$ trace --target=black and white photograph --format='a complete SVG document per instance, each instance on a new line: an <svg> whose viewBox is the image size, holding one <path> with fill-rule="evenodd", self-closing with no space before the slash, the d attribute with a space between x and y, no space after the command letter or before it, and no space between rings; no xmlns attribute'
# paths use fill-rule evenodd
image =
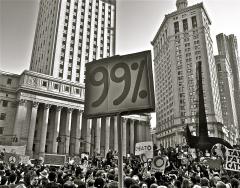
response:
<svg viewBox="0 0 240 188"><path fill-rule="evenodd" d="M240 0L0 0L0 188L218 188L240 188L240 56L239 52L240 30Z"/></svg>

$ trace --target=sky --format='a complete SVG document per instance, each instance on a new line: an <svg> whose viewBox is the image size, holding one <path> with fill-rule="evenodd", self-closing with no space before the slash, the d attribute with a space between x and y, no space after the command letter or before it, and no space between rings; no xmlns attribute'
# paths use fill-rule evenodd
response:
<svg viewBox="0 0 240 188"><path fill-rule="evenodd" d="M0 0L0 70L19 74L24 70L29 68L38 12L39 0ZM152 50L151 43L163 20L165 15L170 13L176 10L176 0L117 0L117 30L116 53L122 55L145 50ZM239 9L240 5L240 0L203 0L204 5L212 22L211 28L211 34L214 44L214 54L217 55L216 41L215 36L220 33L231 34L235 34L238 39L238 43L240 43L240 27L239 23L240 13ZM191 5L202 2L202 0L188 0L188 4Z"/></svg>

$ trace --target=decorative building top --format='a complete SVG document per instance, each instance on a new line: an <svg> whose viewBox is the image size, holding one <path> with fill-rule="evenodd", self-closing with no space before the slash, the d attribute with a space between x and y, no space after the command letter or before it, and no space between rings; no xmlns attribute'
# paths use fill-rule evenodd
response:
<svg viewBox="0 0 240 188"><path fill-rule="evenodd" d="M177 0L176 2L177 10L179 10L187 7L188 5L188 1L186 0Z"/></svg>

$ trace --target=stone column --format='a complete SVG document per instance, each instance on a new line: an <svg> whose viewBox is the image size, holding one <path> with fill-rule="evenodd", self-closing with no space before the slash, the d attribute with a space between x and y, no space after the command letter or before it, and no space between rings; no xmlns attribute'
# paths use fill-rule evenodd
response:
<svg viewBox="0 0 240 188"><path fill-rule="evenodd" d="M90 154L91 148L91 133L92 123L92 119L87 119L86 133L85 138L85 153L86 151L89 155Z"/></svg>
<svg viewBox="0 0 240 188"><path fill-rule="evenodd" d="M150 132L151 131L150 124L146 123L146 139L147 141L151 141L152 140Z"/></svg>
<svg viewBox="0 0 240 188"><path fill-rule="evenodd" d="M80 145L80 143L81 139L80 141L82 126L82 116L83 110L80 110L80 108L77 115L77 119L76 130L75 129L76 133L75 146L75 152L74 150L75 155L79 155Z"/></svg>
<svg viewBox="0 0 240 188"><path fill-rule="evenodd" d="M100 154L101 152L101 146L100 148L101 144L100 146L101 138L101 118L97 118L96 126L95 131L95 152L96 154Z"/></svg>
<svg viewBox="0 0 240 188"><path fill-rule="evenodd" d="M62 108L61 106L57 106L56 109L54 120L54 127L53 136L53 140L52 153L57 154L57 150L58 146L57 137L59 136L60 122L61 112Z"/></svg>
<svg viewBox="0 0 240 188"><path fill-rule="evenodd" d="M30 123L28 135L27 144L27 153L31 158L33 154L32 148L33 149L34 136L36 123L37 112L39 103L33 101L32 104L32 108L31 112Z"/></svg>
<svg viewBox="0 0 240 188"><path fill-rule="evenodd" d="M72 113L73 109L72 108L68 108L67 113L66 121L65 130L65 152L63 153L68 154L69 154L69 150L70 138L71 122L72 118Z"/></svg>
<svg viewBox="0 0 240 188"><path fill-rule="evenodd" d="M142 142L143 138L142 140L143 137L142 136L143 133L142 128L142 122L140 121L139 120L136 128L137 135L136 133L137 137L136 141L138 142Z"/></svg>
<svg viewBox="0 0 240 188"><path fill-rule="evenodd" d="M146 122L142 121L141 124L142 140L142 141L146 141Z"/></svg>
<svg viewBox="0 0 240 188"><path fill-rule="evenodd" d="M114 116L114 150L117 151L118 151L118 135L117 120L117 116Z"/></svg>
<svg viewBox="0 0 240 188"><path fill-rule="evenodd" d="M110 133L110 117L106 117L106 120L105 127L106 125L105 130L105 152L104 155L105 153L105 157L108 151L109 151L109 147Z"/></svg>
<svg viewBox="0 0 240 188"><path fill-rule="evenodd" d="M135 138L134 125L134 120L130 120L130 153L133 154L135 153L134 136Z"/></svg>
<svg viewBox="0 0 240 188"><path fill-rule="evenodd" d="M126 130L127 126L126 128L127 124L127 119L126 118L122 118L122 148L123 156L126 156L127 152L126 154L126 146L127 148L126 143L127 139L126 138Z"/></svg>
<svg viewBox="0 0 240 188"><path fill-rule="evenodd" d="M51 106L52 105L46 104L44 104L44 109L42 122L41 129L41 134L40 143L39 156L44 156L45 154L46 136L47 134L48 119L50 118L48 118L49 116L49 110Z"/></svg>
<svg viewBox="0 0 240 188"><path fill-rule="evenodd" d="M18 105L16 114L15 118L13 134L14 140L15 138L14 142L20 142L21 130L21 129L25 122L26 114L26 106L25 108L26 101L22 99L18 101Z"/></svg>

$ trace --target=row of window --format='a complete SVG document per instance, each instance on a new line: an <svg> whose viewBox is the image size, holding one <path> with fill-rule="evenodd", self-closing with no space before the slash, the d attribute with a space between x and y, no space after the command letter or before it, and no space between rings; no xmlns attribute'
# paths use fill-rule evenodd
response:
<svg viewBox="0 0 240 188"><path fill-rule="evenodd" d="M188 19L183 19L182 22L183 28L183 32L184 32L188 31L189 27L188 26ZM191 17L192 24L192 28L194 29L198 27L197 24L197 20L196 16L192 16L194 17ZM178 22L174 22L174 30L175 34L179 33L180 31L179 22L177 21Z"/></svg>
<svg viewBox="0 0 240 188"><path fill-rule="evenodd" d="M55 83L54 82L53 87L55 90L59 90L60 88L60 84ZM64 86L64 91L66 92L70 92L70 86ZM47 81L42 81L42 87L47 87ZM75 88L75 92L76 94L80 94L80 89L79 88Z"/></svg>

